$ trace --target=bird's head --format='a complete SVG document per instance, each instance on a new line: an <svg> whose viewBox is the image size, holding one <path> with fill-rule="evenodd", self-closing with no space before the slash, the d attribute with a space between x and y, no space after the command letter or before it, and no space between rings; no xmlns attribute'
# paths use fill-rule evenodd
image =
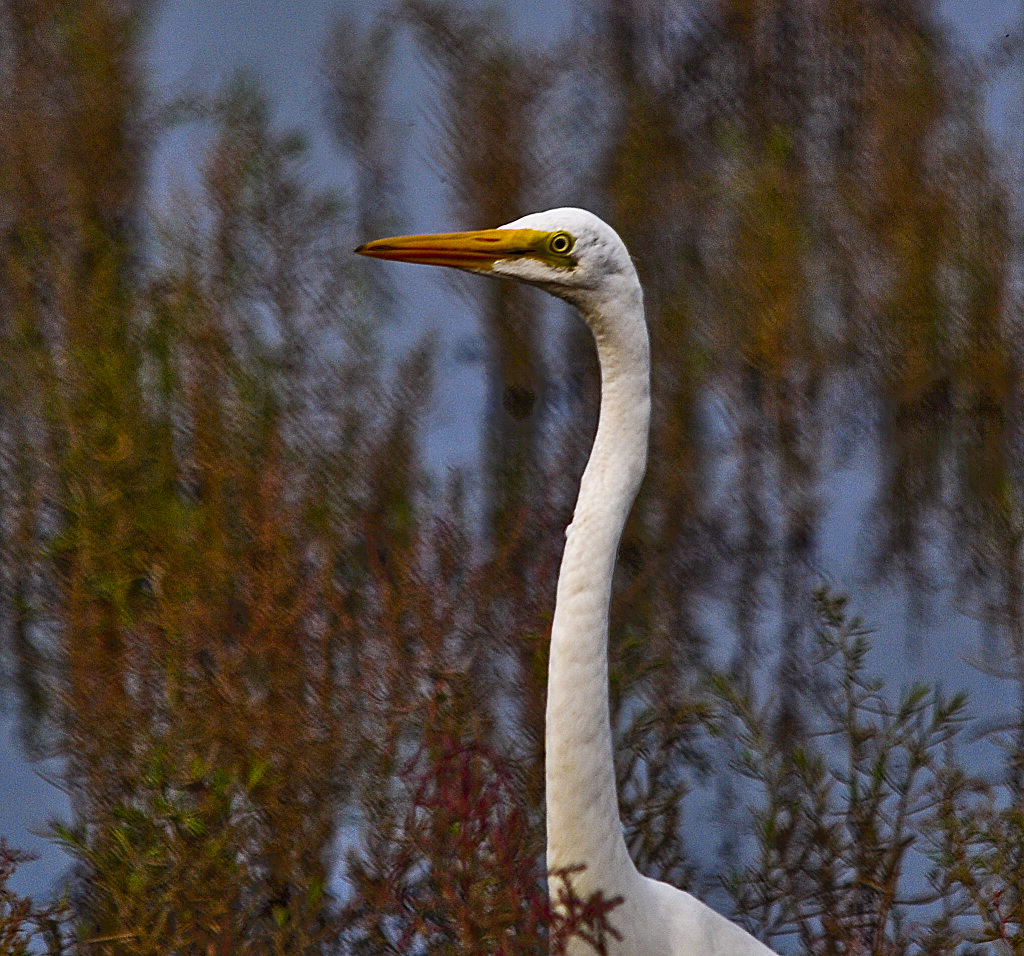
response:
<svg viewBox="0 0 1024 956"><path fill-rule="evenodd" d="M535 285L580 307L586 313L597 300L639 289L636 273L626 247L615 231L594 214L578 208L560 208L528 215L498 228L467 232L397 237L377 240L361 245L355 252L377 258L451 267L482 274L516 279Z"/></svg>

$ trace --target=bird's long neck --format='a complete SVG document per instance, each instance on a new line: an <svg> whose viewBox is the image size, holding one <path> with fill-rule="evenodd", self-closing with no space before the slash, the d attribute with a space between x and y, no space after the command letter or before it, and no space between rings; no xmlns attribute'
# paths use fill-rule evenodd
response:
<svg viewBox="0 0 1024 956"><path fill-rule="evenodd" d="M614 772L608 696L608 620L614 565L621 534L645 470L650 410L648 341L639 284L630 283L616 302L614 317L592 309L586 317L596 340L601 371L601 404L596 438L583 478L561 565L551 639L546 722L546 800L549 870L582 864L586 868L573 882L579 890L603 889L608 897L624 890L636 873L628 855L620 824Z"/></svg>

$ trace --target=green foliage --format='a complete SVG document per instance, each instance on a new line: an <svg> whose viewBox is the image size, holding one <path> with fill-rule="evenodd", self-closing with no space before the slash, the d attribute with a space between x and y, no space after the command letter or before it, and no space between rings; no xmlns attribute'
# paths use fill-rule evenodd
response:
<svg viewBox="0 0 1024 956"><path fill-rule="evenodd" d="M915 684L896 695L868 671L868 634L859 618L848 616L845 600L821 591L815 596L818 616L817 650L809 668L814 677L796 704L808 732L781 746L773 729L773 706L757 703L724 681L719 686L736 729L733 744L739 770L756 785L754 828L757 864L739 873L730 886L741 911L780 938L795 937L806 953L910 953L938 929L928 919L944 893L923 886L920 873L932 851L942 787L962 773L959 761L967 719L964 696L945 697L939 690ZM956 937L946 936L946 945L953 949Z"/></svg>

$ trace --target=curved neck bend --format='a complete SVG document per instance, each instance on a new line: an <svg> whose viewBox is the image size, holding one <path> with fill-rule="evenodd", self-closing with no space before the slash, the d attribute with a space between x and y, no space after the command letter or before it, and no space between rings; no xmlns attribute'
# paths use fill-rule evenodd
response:
<svg viewBox="0 0 1024 956"><path fill-rule="evenodd" d="M639 284L633 276L611 304L580 308L595 337L601 373L601 400L598 429L581 485L561 564L550 648L546 726L546 796L549 870L582 864L586 868L573 882L582 890L602 889L613 895L636 873L625 846L618 809L609 712L607 655L609 608L615 560L621 534L645 471L650 411L648 339Z"/></svg>

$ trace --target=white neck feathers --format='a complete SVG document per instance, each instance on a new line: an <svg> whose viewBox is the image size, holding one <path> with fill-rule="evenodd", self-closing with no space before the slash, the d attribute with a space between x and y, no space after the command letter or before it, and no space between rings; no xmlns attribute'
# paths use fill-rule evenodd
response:
<svg viewBox="0 0 1024 956"><path fill-rule="evenodd" d="M586 868L573 882L579 891L588 893L599 889L609 896L623 892L636 875L622 836L614 774L608 693L608 614L615 560L621 534L645 471L650 410L648 341L640 287L635 275L623 277L615 294L593 303L581 297L576 303L595 336L601 372L601 403L597 435L583 478L562 561L551 637L546 724L546 788L549 869L583 864Z"/></svg>

